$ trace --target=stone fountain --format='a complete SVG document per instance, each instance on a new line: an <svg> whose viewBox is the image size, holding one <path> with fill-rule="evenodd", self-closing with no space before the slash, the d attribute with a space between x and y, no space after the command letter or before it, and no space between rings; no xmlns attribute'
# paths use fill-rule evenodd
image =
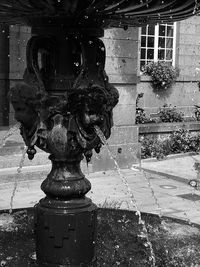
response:
<svg viewBox="0 0 200 267"><path fill-rule="evenodd" d="M101 39L105 28L116 27L141 26L154 23L175 21L189 17L197 13L199 9L199 0L109 0L16 0L1 0L0 7L0 19L1 23L27 25L32 27L32 35L27 46L27 66L24 72L23 82L17 84L10 90L9 97L15 111L15 119L21 123L21 134L28 148L27 153L30 160L34 157L37 147L49 153L52 164L52 169L40 187L46 195L35 207L35 229L37 262L43 266L87 266L90 262L95 261L95 246L96 234L97 208L90 199L85 196L92 186L80 170L80 163L84 156L87 162L91 160L93 148L98 154L102 145L101 140L94 128L99 127L107 140L111 134L112 120L112 111L118 100L118 91L110 84L104 69L105 65L105 47Z"/></svg>

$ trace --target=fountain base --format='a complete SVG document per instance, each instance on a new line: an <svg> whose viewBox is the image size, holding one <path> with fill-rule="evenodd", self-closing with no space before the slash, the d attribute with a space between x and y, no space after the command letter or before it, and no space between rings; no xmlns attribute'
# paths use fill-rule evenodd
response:
<svg viewBox="0 0 200 267"><path fill-rule="evenodd" d="M35 222L36 244L36 252L38 263L42 266L74 266L72 267L86 266L90 263L95 260L96 229L97 213L97 208L89 198L80 198L68 200L59 200L46 197L39 202L35 207Z"/></svg>
<svg viewBox="0 0 200 267"><path fill-rule="evenodd" d="M97 224L98 233L96 246L97 252L97 259L95 263L88 264L87 267L108 267L112 266L127 267L137 266L148 267L152 266L151 261L151 255L144 236L141 235L141 226L138 222L138 217L134 211L130 211L117 209L98 209ZM156 266L168 267L171 266L197 266L200 262L200 249L199 245L200 231L199 225L191 225L181 220L164 217L162 219L156 215L142 213L142 218L147 226L149 238L152 244L156 260ZM36 263L35 249L33 227L33 209L14 211L12 215L14 219L12 223L10 222L6 225L0 226L0 265L5 266L14 267L18 266L23 267L37 267L41 266ZM0 217L5 217L5 212ZM74 265L64 265L70 267Z"/></svg>

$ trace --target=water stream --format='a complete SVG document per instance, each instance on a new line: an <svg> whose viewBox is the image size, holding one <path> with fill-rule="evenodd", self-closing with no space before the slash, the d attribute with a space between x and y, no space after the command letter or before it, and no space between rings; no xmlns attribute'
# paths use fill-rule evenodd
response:
<svg viewBox="0 0 200 267"><path fill-rule="evenodd" d="M0 148L3 148L5 146L7 139L11 136L18 130L19 130L19 129L21 125L20 123L16 123L14 126L10 127L10 128L3 137L0 141Z"/></svg>
<svg viewBox="0 0 200 267"><path fill-rule="evenodd" d="M17 173L14 177L14 185L13 190L11 196L10 203L10 207L9 212L11 215L13 208L14 196L15 196L17 188L19 175L20 175L23 167L26 154L27 148L25 145L24 147L21 158L19 163L19 167L17 169Z"/></svg>
<svg viewBox="0 0 200 267"><path fill-rule="evenodd" d="M150 249L150 256L149 260L152 262L152 266L154 267L156 266L156 262L155 255L154 253L152 244L149 238L147 228L144 220L142 219L141 212L138 207L138 205L133 193L133 192L129 185L127 181L127 178L123 175L119 166L115 158L112 153L105 137L103 133L99 127L95 125L94 127L97 134L101 141L106 147L108 151L110 157L114 162L116 169L117 172L121 180L126 187L131 201L132 206L136 209L136 214L138 217L138 222L141 226L142 224L142 231L140 235L141 238L145 238L146 240L145 244L144 245Z"/></svg>

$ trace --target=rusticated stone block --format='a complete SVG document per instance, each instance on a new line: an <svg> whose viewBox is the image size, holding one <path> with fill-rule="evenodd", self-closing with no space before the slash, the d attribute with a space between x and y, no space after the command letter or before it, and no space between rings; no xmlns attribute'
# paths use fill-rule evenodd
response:
<svg viewBox="0 0 200 267"><path fill-rule="evenodd" d="M114 123L117 126L130 126L134 125L135 121L135 104L126 104L122 105L118 104L115 108L113 113Z"/></svg>
<svg viewBox="0 0 200 267"><path fill-rule="evenodd" d="M104 146L101 150L102 151L98 154L94 152L94 154L92 158L92 168L93 172L104 171L120 168L123 169L131 168L133 164L141 162L140 161L141 157L141 153L140 144L138 143L126 143L128 144L118 145L109 145L109 148L108 148Z"/></svg>
<svg viewBox="0 0 200 267"><path fill-rule="evenodd" d="M115 57L136 58L137 57L138 47L138 41L129 40L125 39L118 40L114 39L103 39L104 44L106 48L106 55L108 56L106 57L115 55Z"/></svg>
<svg viewBox="0 0 200 267"><path fill-rule="evenodd" d="M108 75L109 77L109 74L116 74L121 75L121 74L125 75L126 74L131 75L129 74L137 73L137 62L136 58L134 61L132 58L118 58L111 56L106 58L106 67L105 65L106 72Z"/></svg>
<svg viewBox="0 0 200 267"><path fill-rule="evenodd" d="M111 145L115 145L131 143L137 143L138 141L138 127L136 126L116 126L118 127L113 127L111 131L111 135L109 139L108 138L108 143Z"/></svg>
<svg viewBox="0 0 200 267"><path fill-rule="evenodd" d="M104 37L103 39L109 38L110 39L119 39L134 40L138 40L138 28L136 27L129 27L127 30L114 28L105 30Z"/></svg>

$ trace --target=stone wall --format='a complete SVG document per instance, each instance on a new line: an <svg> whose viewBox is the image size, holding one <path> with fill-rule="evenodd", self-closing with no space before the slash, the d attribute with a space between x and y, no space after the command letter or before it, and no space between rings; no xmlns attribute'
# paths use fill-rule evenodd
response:
<svg viewBox="0 0 200 267"><path fill-rule="evenodd" d="M106 72L109 77L109 81L118 89L120 96L118 105L114 109L113 115L114 121L114 125L111 137L108 141L110 149L121 167L130 167L134 162L138 161L139 150L138 143L138 128L135 124L135 104L137 92L137 88L136 87L139 80L138 77L139 75L137 66L138 66L138 28L130 28L126 31L119 29L112 29L106 30L103 40L106 48ZM95 154L93 157L93 167L95 171L109 169L114 167L114 163L109 154L108 150L104 147L100 154Z"/></svg>
<svg viewBox="0 0 200 267"><path fill-rule="evenodd" d="M165 103L175 105L179 109L184 112L186 116L192 116L194 108L194 104L200 104L200 91L197 82L200 81L200 17L197 16L177 23L177 32L176 55L176 65L180 70L180 74L175 85L171 89L166 92L159 95L154 93L152 88L150 84L150 78L141 76L141 83L137 86L138 93L144 92L144 96L141 104L145 109L148 114L157 112L158 108L164 105Z"/></svg>
<svg viewBox="0 0 200 267"><path fill-rule="evenodd" d="M169 105L170 104L177 107L178 110L182 111L185 115L186 116L190 116L188 117L194 116L194 107L195 103L200 105L200 94L199 89L197 83L187 82L176 82L176 84L169 90L168 94L165 93L161 95L155 94L150 84L150 82L142 82L138 85L137 89L137 93L144 93L143 99L139 100L139 105L143 107L144 107L146 113L148 114L157 113L158 109L164 105L165 103Z"/></svg>
<svg viewBox="0 0 200 267"><path fill-rule="evenodd" d="M147 138L153 138L157 139L158 138L163 139L167 138L170 134L181 129L181 130L185 130L190 132L191 133L196 133L200 131L200 123L195 121L191 122L184 122L164 123L156 123L142 124L138 125L139 129L139 135L145 136Z"/></svg>

